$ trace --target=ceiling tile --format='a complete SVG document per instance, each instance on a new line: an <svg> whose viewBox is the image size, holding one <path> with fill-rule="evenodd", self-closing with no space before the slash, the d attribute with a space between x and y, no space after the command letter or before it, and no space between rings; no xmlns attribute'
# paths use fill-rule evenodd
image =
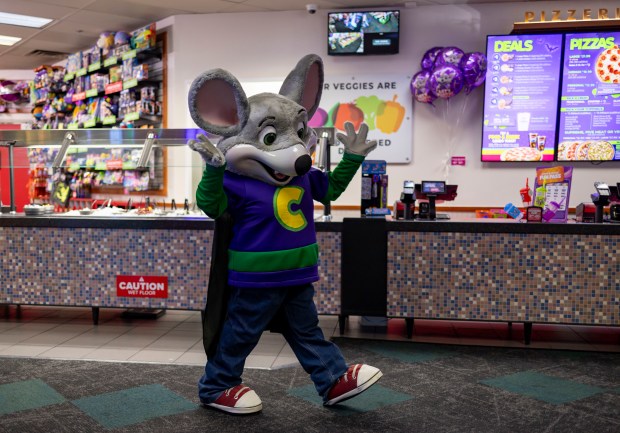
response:
<svg viewBox="0 0 620 433"><path fill-rule="evenodd" d="M99 29L96 31L113 31L120 30L129 31L134 30L148 23L143 19L119 15L114 15L110 14L84 10L77 13L69 18L67 21L73 23L78 29L87 26L91 26L91 30L94 28Z"/></svg>
<svg viewBox="0 0 620 433"><path fill-rule="evenodd" d="M30 3L34 3L46 5L51 5L60 6L80 9L87 3L83 0L30 0Z"/></svg>
<svg viewBox="0 0 620 433"><path fill-rule="evenodd" d="M85 9L91 11L107 13L113 15L120 15L142 19L146 21L156 21L174 15L185 14L188 12L179 8L176 1L174 3L175 8L169 8L171 1L159 2L162 6L158 6L156 1L148 2L143 2L132 0L107 0L105 1L97 1L87 6Z"/></svg>
<svg viewBox="0 0 620 433"><path fill-rule="evenodd" d="M295 10L306 11L306 5L310 3L316 4L319 10L323 9L327 9L333 6L335 4L322 1L294 0L247 0L243 5L250 5L264 8L268 10L279 11L288 10L290 11Z"/></svg>
<svg viewBox="0 0 620 433"><path fill-rule="evenodd" d="M76 49L81 49L84 47L94 46L99 36L94 36L82 33L74 33L72 34L56 32L47 32L44 34L38 35L29 40L30 43L39 43L43 41L48 41L73 47Z"/></svg>
<svg viewBox="0 0 620 433"><path fill-rule="evenodd" d="M26 27L14 26L10 25L0 24L0 34L10 36L20 37L24 39L32 36L38 33L40 29L35 29Z"/></svg>
<svg viewBox="0 0 620 433"><path fill-rule="evenodd" d="M221 12L230 7L233 3L227 1L219 0L175 0L172 2L169 0L127 0L133 4L145 6L150 8L154 6L164 8L169 7L173 5L175 9L185 11L182 13L214 13Z"/></svg>

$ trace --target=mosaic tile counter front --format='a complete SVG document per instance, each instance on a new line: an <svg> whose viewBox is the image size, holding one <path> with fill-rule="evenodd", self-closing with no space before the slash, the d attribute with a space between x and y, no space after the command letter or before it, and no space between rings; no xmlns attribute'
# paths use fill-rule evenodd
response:
<svg viewBox="0 0 620 433"><path fill-rule="evenodd" d="M43 305L136 308L160 308L198 310L205 307L213 236L213 230L169 229L136 229L38 227L0 227L0 303ZM320 247L319 266L321 281L315 284L316 293L315 300L320 314L338 314L340 310L340 234L333 232L317 233ZM168 298L147 298L117 297L116 275L168 276Z"/></svg>
<svg viewBox="0 0 620 433"><path fill-rule="evenodd" d="M394 232L387 233L388 243L387 276L389 317L511 321L614 325L620 325L620 237L603 235L500 233L420 232Z"/></svg>

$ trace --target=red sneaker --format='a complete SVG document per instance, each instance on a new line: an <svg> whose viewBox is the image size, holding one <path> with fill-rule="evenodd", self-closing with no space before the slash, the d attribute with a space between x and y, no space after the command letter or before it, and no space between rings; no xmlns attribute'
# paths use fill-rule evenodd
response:
<svg viewBox="0 0 620 433"><path fill-rule="evenodd" d="M377 382L382 377L382 373L378 368L363 364L356 364L349 367L346 373L337 380L328 393L327 399L323 405L330 406L353 397L364 391Z"/></svg>
<svg viewBox="0 0 620 433"><path fill-rule="evenodd" d="M242 384L225 390L213 403L205 403L205 406L212 407L228 413L237 414L249 414L258 412L262 410L262 402L256 393L250 388Z"/></svg>

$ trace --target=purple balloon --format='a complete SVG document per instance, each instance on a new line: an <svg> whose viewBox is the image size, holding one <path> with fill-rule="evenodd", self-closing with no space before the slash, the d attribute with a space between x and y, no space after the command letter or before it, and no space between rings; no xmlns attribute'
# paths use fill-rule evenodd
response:
<svg viewBox="0 0 620 433"><path fill-rule="evenodd" d="M466 85L470 88L470 90L481 85L485 81L487 66L487 60L484 54L477 52L473 52L465 55L462 60L460 65Z"/></svg>
<svg viewBox="0 0 620 433"><path fill-rule="evenodd" d="M17 84L15 82L8 80L2 80L0 83L0 98L8 102L15 102L20 100L21 98L19 89L16 88Z"/></svg>
<svg viewBox="0 0 620 433"><path fill-rule="evenodd" d="M430 78L431 72L428 70L422 70L415 74L412 79L410 85L411 92L414 97L418 102L427 103L432 103L436 98L430 88Z"/></svg>
<svg viewBox="0 0 620 433"><path fill-rule="evenodd" d="M422 69L431 70L433 69L438 54L442 51L443 47L433 47L425 52L422 59L421 64Z"/></svg>
<svg viewBox="0 0 620 433"><path fill-rule="evenodd" d="M435 67L439 66L450 65L457 67L459 67L462 59L465 54L462 50L456 47L445 47L441 51L437 56L435 63Z"/></svg>
<svg viewBox="0 0 620 433"><path fill-rule="evenodd" d="M444 99L448 99L458 94L462 90L464 83L462 72L459 68L451 65L446 65L442 66L439 66L434 69L429 79L430 89L437 97Z"/></svg>

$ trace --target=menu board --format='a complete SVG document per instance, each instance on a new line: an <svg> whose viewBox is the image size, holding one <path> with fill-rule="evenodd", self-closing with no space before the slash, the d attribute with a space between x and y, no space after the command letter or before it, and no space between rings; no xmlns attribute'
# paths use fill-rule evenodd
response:
<svg viewBox="0 0 620 433"><path fill-rule="evenodd" d="M557 157L559 161L585 160L590 161L620 160L620 47L620 32L590 33L567 34L564 51L563 80L562 84L558 138L559 143Z"/></svg>
<svg viewBox="0 0 620 433"><path fill-rule="evenodd" d="M556 136L557 111L563 35L559 34L487 36L487 53L488 65L485 89L482 143L482 161L553 161Z"/></svg>

